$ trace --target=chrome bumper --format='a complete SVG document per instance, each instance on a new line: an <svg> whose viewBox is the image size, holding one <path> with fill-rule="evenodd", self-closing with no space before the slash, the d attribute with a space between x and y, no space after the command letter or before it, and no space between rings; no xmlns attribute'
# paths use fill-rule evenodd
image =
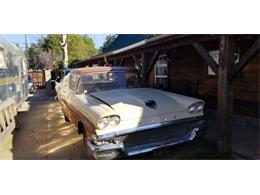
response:
<svg viewBox="0 0 260 195"><path fill-rule="evenodd" d="M104 152L111 151L115 150L120 151L124 154L128 156L134 155L147 152L166 147L179 144L193 140L200 134L203 133L203 132L206 127L206 125L204 119L200 117L201 118L184 119L186 120L175 121L172 123L163 124L159 127L170 126L174 126L175 128L178 127L178 124L182 124L186 122L192 123L191 124L190 129L185 135L177 137L174 137L160 141L155 142L151 143L138 145L130 148L125 148L124 144L123 142L119 143L110 143L102 145L97 145L92 142L94 141L89 140L88 139L87 144L92 151L95 152ZM142 128L142 132L144 130L150 131L148 130L153 128L145 129Z"/></svg>

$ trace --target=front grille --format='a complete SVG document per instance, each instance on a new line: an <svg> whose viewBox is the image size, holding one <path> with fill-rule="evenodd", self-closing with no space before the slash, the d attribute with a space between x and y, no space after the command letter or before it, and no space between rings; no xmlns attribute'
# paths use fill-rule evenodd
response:
<svg viewBox="0 0 260 195"><path fill-rule="evenodd" d="M130 148L136 146L153 143L169 139L173 138L177 138L183 136L187 134L191 128L191 124L190 123L186 123L184 124L180 124L172 126L166 126L158 128L147 130L136 132L128 134L128 135L124 141L124 147L126 148Z"/></svg>
<svg viewBox="0 0 260 195"><path fill-rule="evenodd" d="M119 143L123 142L127 139L128 135L124 135L122 136L118 136L113 139L115 143Z"/></svg>

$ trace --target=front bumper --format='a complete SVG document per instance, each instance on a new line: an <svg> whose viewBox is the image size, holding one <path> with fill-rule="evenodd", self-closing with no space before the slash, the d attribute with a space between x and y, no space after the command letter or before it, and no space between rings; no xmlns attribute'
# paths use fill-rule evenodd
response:
<svg viewBox="0 0 260 195"><path fill-rule="evenodd" d="M193 118L180 120L162 124L158 127L150 128L142 128L142 130L139 129L123 135L118 136L118 135L109 140L104 143L94 141L88 139L87 144L92 151L92 152L96 154L100 152L101 156L104 151L107 157L109 151L116 151L124 155L130 156L151 151L162 148L186 142L193 140L199 136L203 133L206 127L205 121L202 117Z"/></svg>

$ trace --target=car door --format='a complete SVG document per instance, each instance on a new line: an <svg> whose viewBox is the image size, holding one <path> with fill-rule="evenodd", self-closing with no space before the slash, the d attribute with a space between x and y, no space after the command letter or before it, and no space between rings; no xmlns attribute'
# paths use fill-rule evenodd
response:
<svg viewBox="0 0 260 195"><path fill-rule="evenodd" d="M69 103L73 108L71 109L75 109L78 113L82 115L83 113L82 109L86 108L85 107L84 103L82 101L82 96L83 94L77 92L77 89L79 84L79 80L80 80L78 76L71 76L70 79L70 86L68 92L67 98Z"/></svg>
<svg viewBox="0 0 260 195"><path fill-rule="evenodd" d="M76 110L74 107L74 102L73 100L75 95L75 91L77 84L77 77L74 75L68 75L68 77L66 79L64 78L62 85L60 89L60 94L61 104L66 116L73 122L75 122L76 117L77 118L76 114Z"/></svg>

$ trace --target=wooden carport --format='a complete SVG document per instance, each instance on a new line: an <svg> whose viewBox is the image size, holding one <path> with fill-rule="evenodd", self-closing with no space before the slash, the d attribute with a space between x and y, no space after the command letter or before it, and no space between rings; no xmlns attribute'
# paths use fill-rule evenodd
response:
<svg viewBox="0 0 260 195"><path fill-rule="evenodd" d="M231 134L232 124L231 124L233 112L233 80L241 71L245 67L247 63L256 53L260 47L260 39L259 35L159 35L142 42L109 53L103 54L93 58L85 60L75 64L76 67L97 64L99 65L110 64L117 66L121 66L125 58L131 57L135 63L135 65L140 71L142 76L143 84L147 88L149 85L148 78L158 57L162 51L170 49L175 49L186 46L191 45L194 49L211 68L217 75L218 79L217 109L218 139L218 148L220 152L227 153L231 153ZM219 45L218 47L220 52L218 64L210 55L206 47L204 46L206 42L211 40L218 41ZM235 53L237 50L237 43L244 39L248 39L252 40L251 46L248 47L246 51L243 52L238 63L235 63Z"/></svg>

